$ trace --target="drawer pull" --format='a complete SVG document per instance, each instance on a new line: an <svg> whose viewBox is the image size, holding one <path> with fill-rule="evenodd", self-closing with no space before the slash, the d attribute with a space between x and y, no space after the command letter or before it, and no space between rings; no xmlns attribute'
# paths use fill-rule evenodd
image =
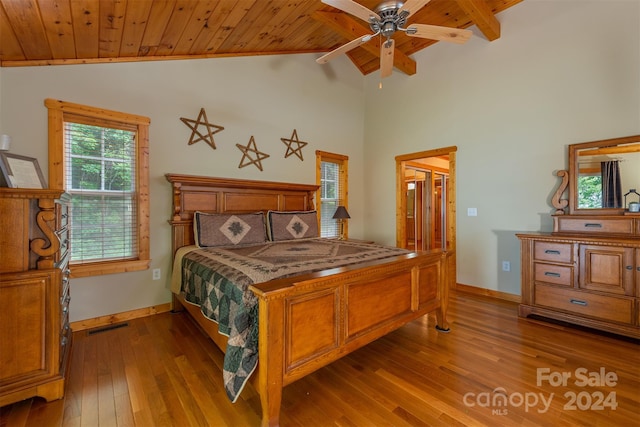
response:
<svg viewBox="0 0 640 427"><path fill-rule="evenodd" d="M582 306L586 306L589 304L586 301L574 299L570 299L570 303Z"/></svg>
<svg viewBox="0 0 640 427"><path fill-rule="evenodd" d="M633 266L629 265L625 267L627 268L626 269L631 271L632 269L633 271Z"/></svg>
<svg viewBox="0 0 640 427"><path fill-rule="evenodd" d="M561 274L553 272L545 272L544 275L546 276L555 277L559 277L557 278L561 277Z"/></svg>
<svg viewBox="0 0 640 427"><path fill-rule="evenodd" d="M602 228L602 224L600 223L587 223L586 222L585 227L590 228Z"/></svg>
<svg viewBox="0 0 640 427"><path fill-rule="evenodd" d="M560 254L560 251L558 250L545 250L546 255L547 254L551 254L558 255Z"/></svg>

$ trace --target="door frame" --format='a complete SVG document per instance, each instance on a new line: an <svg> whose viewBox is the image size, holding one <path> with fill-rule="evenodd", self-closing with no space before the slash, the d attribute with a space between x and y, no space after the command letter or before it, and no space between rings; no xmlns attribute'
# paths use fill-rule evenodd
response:
<svg viewBox="0 0 640 427"><path fill-rule="evenodd" d="M407 206L406 195L404 190L405 168L407 162L429 157L436 157L445 155L449 155L449 198L447 208L447 214L446 237L448 244L446 249L447 253L447 276L449 280L449 288L454 289L457 283L456 268L456 158L457 146L450 146L437 149L401 155L395 157L396 165L396 246L402 248L406 248L406 238L407 234L406 225Z"/></svg>

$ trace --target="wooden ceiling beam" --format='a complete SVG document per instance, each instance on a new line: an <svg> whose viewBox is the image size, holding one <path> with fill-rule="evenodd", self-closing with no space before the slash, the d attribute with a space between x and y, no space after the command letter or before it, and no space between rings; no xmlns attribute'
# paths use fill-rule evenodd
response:
<svg viewBox="0 0 640 427"><path fill-rule="evenodd" d="M338 12L333 12L317 11L312 14L313 18L329 27L337 33L349 40L353 40L364 35L371 34L371 29L344 13ZM394 49L394 67L408 75L412 75L416 73L416 62L398 49ZM363 49L379 58L380 56L380 41L377 37L359 47ZM361 71L363 64L355 63L354 59L350 56L352 60Z"/></svg>
<svg viewBox="0 0 640 427"><path fill-rule="evenodd" d="M501 27L499 22L495 17L492 11L484 0L456 0L458 5L489 41L494 41L500 37Z"/></svg>

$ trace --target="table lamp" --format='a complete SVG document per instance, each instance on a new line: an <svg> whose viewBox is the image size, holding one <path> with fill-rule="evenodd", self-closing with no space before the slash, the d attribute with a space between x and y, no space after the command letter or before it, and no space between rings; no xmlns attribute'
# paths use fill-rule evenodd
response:
<svg viewBox="0 0 640 427"><path fill-rule="evenodd" d="M345 220L350 218L350 216L348 212L344 206L340 205L341 206L338 206L333 216L333 219L337 219L339 221L340 227L340 234L339 239L341 240L345 240L344 229L344 222Z"/></svg>

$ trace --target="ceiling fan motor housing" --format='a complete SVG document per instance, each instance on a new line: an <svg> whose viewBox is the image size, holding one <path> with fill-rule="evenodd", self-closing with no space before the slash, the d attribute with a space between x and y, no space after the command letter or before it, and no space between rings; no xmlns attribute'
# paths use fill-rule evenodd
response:
<svg viewBox="0 0 640 427"><path fill-rule="evenodd" d="M379 20L375 17L370 17L370 27L374 33L378 33L378 32L388 40L399 28L403 28L406 22L406 19L409 14L408 10L398 14L399 9L403 6L403 3L398 1L385 1L377 6L375 11L381 19Z"/></svg>

